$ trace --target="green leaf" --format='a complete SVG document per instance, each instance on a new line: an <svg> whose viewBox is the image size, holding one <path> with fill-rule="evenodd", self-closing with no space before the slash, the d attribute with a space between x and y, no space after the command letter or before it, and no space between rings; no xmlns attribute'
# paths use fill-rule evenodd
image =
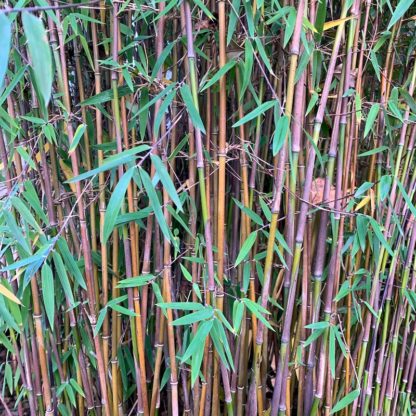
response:
<svg viewBox="0 0 416 416"><path fill-rule="evenodd" d="M236 65L236 61L234 60L230 60L222 67L218 70L215 74L207 83L203 85L200 91L201 92L209 88L213 85L218 82L220 78L224 75L232 68Z"/></svg>
<svg viewBox="0 0 416 416"><path fill-rule="evenodd" d="M104 307L99 313L98 317L94 330L94 336L96 336L99 332L103 324L107 311L107 307Z"/></svg>
<svg viewBox="0 0 416 416"><path fill-rule="evenodd" d="M157 76L159 70L168 56L171 52L176 43L175 41L170 43L164 48L162 52L159 56L153 68L151 76L152 80Z"/></svg>
<svg viewBox="0 0 416 416"><path fill-rule="evenodd" d="M318 322L307 325L305 325L305 328L316 330L319 330L328 328L330 326L329 322L323 321L322 322Z"/></svg>
<svg viewBox="0 0 416 416"><path fill-rule="evenodd" d="M20 146L16 148L16 149L19 154L29 165L33 170L36 170L36 165L24 148L23 146Z"/></svg>
<svg viewBox="0 0 416 416"><path fill-rule="evenodd" d="M241 202L234 198L233 199L234 203L252 220L257 224L260 226L262 226L264 225L263 221L260 216L249 208L244 206Z"/></svg>
<svg viewBox="0 0 416 416"><path fill-rule="evenodd" d="M308 115L313 108L317 102L319 97L319 95L314 91L312 94L311 98L308 104L307 110L306 111L305 116Z"/></svg>
<svg viewBox="0 0 416 416"><path fill-rule="evenodd" d="M361 195L365 194L368 190L372 188L373 184L372 182L364 182L356 191L354 195L355 198L359 198Z"/></svg>
<svg viewBox="0 0 416 416"><path fill-rule="evenodd" d="M55 303L55 296L54 281L51 268L47 263L44 263L41 271L42 285L42 294L44 302L46 314L48 318L52 332L54 329L54 325Z"/></svg>
<svg viewBox="0 0 416 416"><path fill-rule="evenodd" d="M365 126L364 133L364 138L366 137L372 128L378 114L380 106L378 103L374 103L376 104L373 104L368 114Z"/></svg>
<svg viewBox="0 0 416 416"><path fill-rule="evenodd" d="M52 58L48 39L42 20L29 13L22 13L23 26L28 43L28 47L36 83L42 96L43 101L46 107L47 106L51 95L53 74L52 73Z"/></svg>
<svg viewBox="0 0 416 416"><path fill-rule="evenodd" d="M124 315L134 317L138 315L133 311L118 304L115 304L110 306L112 309Z"/></svg>
<svg viewBox="0 0 416 416"><path fill-rule="evenodd" d="M115 226L116 221L121 207L124 202L125 194L128 186L132 178L135 167L132 167L124 174L117 184L112 194L107 207L104 220L103 232L102 239L102 243L106 244Z"/></svg>
<svg viewBox="0 0 416 416"><path fill-rule="evenodd" d="M56 274L58 277L62 287L70 305L70 306L74 306L75 302L66 270L62 258L59 253L55 251L52 255L57 273Z"/></svg>
<svg viewBox="0 0 416 416"><path fill-rule="evenodd" d="M401 0L397 6L392 16L388 26L387 29L388 30L399 20L400 20L414 2L414 0Z"/></svg>
<svg viewBox="0 0 416 416"><path fill-rule="evenodd" d="M280 150L284 144L284 142L288 134L289 128L289 118L285 115L284 115L279 118L276 125L276 128L273 139L273 156L277 156L276 155Z"/></svg>
<svg viewBox="0 0 416 416"><path fill-rule="evenodd" d="M292 36L294 32L297 13L295 9L291 8L287 16L287 19L285 23L285 30L284 34L283 47L286 47Z"/></svg>
<svg viewBox="0 0 416 416"><path fill-rule="evenodd" d="M111 89L104 91L85 100L80 103L80 106L96 106L112 100L114 97L114 89ZM126 85L117 88L117 93L119 98L131 94L130 86ZM161 96L165 94L166 88L160 94ZM173 84L172 87L173 89Z"/></svg>
<svg viewBox="0 0 416 416"><path fill-rule="evenodd" d="M155 168L158 176L169 195L173 201L180 211L183 211L183 207L171 178L165 166L160 158L156 155L152 154L150 157Z"/></svg>
<svg viewBox="0 0 416 416"><path fill-rule="evenodd" d="M76 381L72 378L70 379L70 383L74 390L83 397L85 398L85 395L82 389Z"/></svg>
<svg viewBox="0 0 416 416"><path fill-rule="evenodd" d="M185 310L200 310L204 309L204 305L194 302L172 302L168 303L159 303L156 305L163 309L164 308L170 309Z"/></svg>
<svg viewBox="0 0 416 416"><path fill-rule="evenodd" d="M315 36L316 41L318 42L321 40L325 21L326 20L327 6L327 1L325 0L319 0L318 8L315 21L315 28L317 32Z"/></svg>
<svg viewBox="0 0 416 416"><path fill-rule="evenodd" d="M312 343L323 334L326 328L322 329L321 329L313 331L311 335L308 338L303 344L303 348L305 348Z"/></svg>
<svg viewBox="0 0 416 416"><path fill-rule="evenodd" d="M186 325L193 324L202 320L212 318L214 313L212 307L207 307L203 309L186 315L177 319L172 322L171 321L171 325Z"/></svg>
<svg viewBox="0 0 416 416"><path fill-rule="evenodd" d="M196 333L194 337L181 359L181 363L185 362L199 349L204 349L205 341L213 325L213 320L209 320L204 322L200 324ZM198 371L199 373L199 368Z"/></svg>
<svg viewBox="0 0 416 416"><path fill-rule="evenodd" d="M9 20L3 12L0 16L0 89L2 86L3 82L7 69L10 49L11 39L11 24Z"/></svg>
<svg viewBox="0 0 416 416"><path fill-rule="evenodd" d="M264 313L267 314L271 314L267 310L262 307L258 303L254 302L247 298L241 299L250 311L253 314L268 328L273 331L275 331L267 320L262 314Z"/></svg>
<svg viewBox="0 0 416 416"><path fill-rule="evenodd" d="M238 332L240 328L244 312L244 303L240 302L241 301L236 300L235 303L236 306L233 311L233 325L235 333L239 333Z"/></svg>
<svg viewBox="0 0 416 416"><path fill-rule="evenodd" d="M257 231L252 231L245 241L241 248L238 256L235 262L234 267L237 267L246 257L254 244L256 240L257 235Z"/></svg>
<svg viewBox="0 0 416 416"><path fill-rule="evenodd" d="M364 152L358 155L358 157L364 157L371 156L371 155L379 153L389 149L387 146L380 146L380 147L372 149L366 152Z"/></svg>
<svg viewBox="0 0 416 416"><path fill-rule="evenodd" d="M172 90L166 97L163 101L159 108L155 118L154 125L153 133L155 137L157 137L159 133L160 126L164 116L165 115L168 108L171 104L176 94L176 90Z"/></svg>
<svg viewBox="0 0 416 416"><path fill-rule="evenodd" d="M379 82L380 82L381 76L380 66L378 61L376 53L372 50L370 50L370 60L374 69L376 76Z"/></svg>
<svg viewBox="0 0 416 416"><path fill-rule="evenodd" d="M265 112L271 108L276 104L276 100L272 100L264 103L259 106L246 115L232 126L234 128L239 127L239 126L244 124L260 115L265 113Z"/></svg>
<svg viewBox="0 0 416 416"><path fill-rule="evenodd" d="M77 128L74 135L72 142L68 151L69 154L73 153L75 150L78 144L86 129L86 124L80 124Z"/></svg>
<svg viewBox="0 0 416 416"><path fill-rule="evenodd" d="M189 87L187 84L183 84L180 89L181 95L183 99L187 109L189 115L194 126L199 129L202 133L206 133L203 123L198 110L195 104Z"/></svg>
<svg viewBox="0 0 416 416"><path fill-rule="evenodd" d="M140 175L148 197L149 198L149 202L155 214L156 218L163 233L166 239L170 241L171 239L169 229L166 222L160 202L151 180L147 172L143 169L139 167Z"/></svg>
<svg viewBox="0 0 416 416"><path fill-rule="evenodd" d="M404 199L413 215L414 216L416 217L416 209L409 196L403 186L401 182L397 179L397 185L399 189L402 194Z"/></svg>
<svg viewBox="0 0 416 416"><path fill-rule="evenodd" d="M119 165L134 161L136 154L143 152L151 148L147 145L139 145L139 146L126 150L115 155L111 156L104 160L102 164L97 168L91 170L72 178L66 181L65 183L72 183L87 179L100 173L114 168L119 166Z"/></svg>
<svg viewBox="0 0 416 416"><path fill-rule="evenodd" d="M393 257L393 252L390 246L386 240L382 232L378 223L374 218L370 218L370 221L373 229L377 237L380 242L385 248L389 254Z"/></svg>
<svg viewBox="0 0 416 416"><path fill-rule="evenodd" d="M343 398L337 403L335 404L330 413L331 414L338 412L346 407L353 402L359 397L360 393L360 389L359 388L353 391L352 391Z"/></svg>
<svg viewBox="0 0 416 416"><path fill-rule="evenodd" d="M380 178L380 200L383 201L388 195L389 194L392 182L392 178L391 175L385 175Z"/></svg>
<svg viewBox="0 0 416 416"><path fill-rule="evenodd" d="M133 277L118 281L117 288L123 288L140 287L146 285L151 281L155 279L155 276L151 275L143 275L141 276Z"/></svg>
<svg viewBox="0 0 416 416"><path fill-rule="evenodd" d="M233 0L230 8L230 12L228 25L227 40L227 46L229 45L233 36L238 21L239 15L239 11L241 3L241 0Z"/></svg>

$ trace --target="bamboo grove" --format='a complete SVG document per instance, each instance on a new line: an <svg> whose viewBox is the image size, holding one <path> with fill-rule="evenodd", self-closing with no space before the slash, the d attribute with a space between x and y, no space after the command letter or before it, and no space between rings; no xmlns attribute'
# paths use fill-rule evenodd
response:
<svg viewBox="0 0 416 416"><path fill-rule="evenodd" d="M416 111L416 8L410 0L250 0L93 0L86 2L9 0L0 3L0 410L3 415L278 415L410 415L415 404L416 338L416 171L415 167Z"/></svg>

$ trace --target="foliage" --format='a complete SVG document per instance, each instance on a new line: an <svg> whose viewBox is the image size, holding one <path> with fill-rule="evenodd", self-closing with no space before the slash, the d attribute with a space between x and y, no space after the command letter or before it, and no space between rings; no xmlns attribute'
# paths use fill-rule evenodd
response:
<svg viewBox="0 0 416 416"><path fill-rule="evenodd" d="M51 2L44 0L10 0L0 13L0 402L8 414L52 415L197 414L229 415L410 414L413 403L416 361L416 259L415 154L416 120L415 7L412 1L283 1L207 0Z"/></svg>

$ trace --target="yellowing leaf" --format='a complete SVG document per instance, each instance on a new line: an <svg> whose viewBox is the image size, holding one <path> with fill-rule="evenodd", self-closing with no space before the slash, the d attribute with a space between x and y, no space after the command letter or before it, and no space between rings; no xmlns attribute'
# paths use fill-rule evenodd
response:
<svg viewBox="0 0 416 416"><path fill-rule="evenodd" d="M74 176L72 170L61 160L59 160L59 163L62 170L67 181L73 178ZM69 185L73 193L76 193L75 183L69 182Z"/></svg>
<svg viewBox="0 0 416 416"><path fill-rule="evenodd" d="M21 304L20 300L8 289L2 285L0 283L0 294L4 296L13 302L19 304Z"/></svg>
<svg viewBox="0 0 416 416"><path fill-rule="evenodd" d="M361 200L359 204L355 207L354 211L358 211L359 210L363 207L370 201L371 197L369 194L368 196L367 196Z"/></svg>
<svg viewBox="0 0 416 416"><path fill-rule="evenodd" d="M325 31L337 26L350 20L356 16L350 16L341 19L337 19L332 21L326 22L324 24L323 30Z"/></svg>

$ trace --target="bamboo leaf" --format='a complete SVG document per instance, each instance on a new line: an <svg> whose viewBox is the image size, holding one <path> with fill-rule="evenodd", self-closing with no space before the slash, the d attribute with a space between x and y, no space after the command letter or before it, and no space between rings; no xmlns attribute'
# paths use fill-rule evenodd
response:
<svg viewBox="0 0 416 416"><path fill-rule="evenodd" d="M117 285L118 288L123 288L140 287L146 285L150 282L155 279L155 276L151 275L143 275L141 276L133 277L122 280L119 281Z"/></svg>
<svg viewBox="0 0 416 416"><path fill-rule="evenodd" d="M372 128L379 111L380 106L378 103L374 103L376 104L373 104L368 114L365 126L364 133L364 138L366 137Z"/></svg>
<svg viewBox="0 0 416 416"><path fill-rule="evenodd" d="M237 199L233 198L234 203L252 220L257 224L260 226L262 226L264 225L263 221L260 216L249 208L245 206L239 201Z"/></svg>
<svg viewBox="0 0 416 416"><path fill-rule="evenodd" d="M371 156L371 155L379 153L389 149L387 146L380 146L380 147L372 149L366 152L364 152L358 155L358 157L364 157Z"/></svg>
<svg viewBox="0 0 416 416"><path fill-rule="evenodd" d="M235 60L229 60L224 66L219 69L211 79L204 84L200 90L200 92L202 92L218 82L223 75L224 75L237 64Z"/></svg>
<svg viewBox="0 0 416 416"><path fill-rule="evenodd" d="M326 18L327 8L327 1L325 0L319 0L315 23L315 27L317 32L315 36L316 41L318 42L321 40L325 22Z"/></svg>
<svg viewBox="0 0 416 416"><path fill-rule="evenodd" d="M155 167L157 174L166 190L173 201L180 211L183 211L183 207L171 178L165 166L161 160L157 155L152 154L151 159Z"/></svg>
<svg viewBox="0 0 416 416"><path fill-rule="evenodd" d="M359 388L353 391L352 391L343 398L340 401L335 404L330 413L331 414L338 412L346 407L353 402L359 397L360 393L360 389Z"/></svg>
<svg viewBox="0 0 416 416"><path fill-rule="evenodd" d="M104 222L102 239L102 243L106 244L115 226L116 221L121 207L124 203L125 194L128 186L132 178L135 167L128 170L121 178L117 184L113 192L109 201L105 215Z"/></svg>
<svg viewBox="0 0 416 416"><path fill-rule="evenodd" d="M278 119L276 126L276 128L273 139L273 156L277 156L276 155L280 150L284 144L284 142L288 134L289 130L289 119L285 114Z"/></svg>
<svg viewBox="0 0 416 416"><path fill-rule="evenodd" d="M176 90L172 90L165 98L160 106L155 118L153 133L156 138L159 134L159 132L160 126L164 116L165 116L168 109L176 95Z"/></svg>
<svg viewBox="0 0 416 416"><path fill-rule="evenodd" d="M250 234L247 238L243 244L241 248L238 256L235 262L234 267L237 267L246 257L250 251L256 240L257 235L257 231L254 231L250 233Z"/></svg>
<svg viewBox="0 0 416 416"><path fill-rule="evenodd" d="M244 303L240 302L241 301L235 300L236 304L235 313L233 311L233 322L234 332L238 334L241 324L244 313Z"/></svg>
<svg viewBox="0 0 416 416"><path fill-rule="evenodd" d="M199 349L204 349L205 341L213 325L213 320L209 320L204 322L200 324L196 333L194 337L181 359L181 363L185 362ZM199 374L199 368L198 371Z"/></svg>
<svg viewBox="0 0 416 416"><path fill-rule="evenodd" d="M72 178L68 179L65 183L72 183L87 179L100 173L114 168L120 165L128 163L134 161L136 155L150 149L149 145L140 145L138 146L124 151L113 156L111 156L104 160L102 164L97 168L91 170Z"/></svg>
<svg viewBox="0 0 416 416"><path fill-rule="evenodd" d="M161 207L160 202L151 180L147 172L143 169L139 168L141 178L146 191L147 195L149 199L149 202L155 214L157 220L162 231L162 232L167 240L171 241L170 233Z"/></svg>
<svg viewBox="0 0 416 416"><path fill-rule="evenodd" d="M208 306L209 307L207 307L203 309L186 315L175 320L171 322L171 325L188 325L193 324L202 320L208 319L213 317L214 312L212 308Z"/></svg>
<svg viewBox="0 0 416 416"><path fill-rule="evenodd" d="M393 257L393 255L394 255L390 245L389 245L384 236L377 221L373 218L370 218L370 221L373 229L377 237L380 242L385 248L389 254Z"/></svg>
<svg viewBox="0 0 416 416"><path fill-rule="evenodd" d="M65 267L62 258L58 252L53 252L53 254L52 254L55 266L57 273L56 273L66 296L71 307L72 306L76 303L75 302L71 287Z"/></svg>
<svg viewBox="0 0 416 416"><path fill-rule="evenodd" d="M323 31L325 31L338 26L341 24L346 22L354 18L356 16L349 16L344 18L333 20L334 21L325 22L323 26Z"/></svg>
<svg viewBox="0 0 416 416"><path fill-rule="evenodd" d="M51 330L54 330L55 303L55 294L54 281L51 268L46 262L42 267L41 273L42 283L42 292L45 308L46 314L48 318L50 325Z"/></svg>
<svg viewBox="0 0 416 416"><path fill-rule="evenodd" d="M190 88L187 84L183 84L180 89L181 95L183 99L190 117L194 126L199 129L202 133L206 133L203 123L198 110L195 105L193 100Z"/></svg>
<svg viewBox="0 0 416 416"><path fill-rule="evenodd" d="M205 308L202 304L194 302L172 302L170 303L158 303L160 304L156 305L163 309L164 308L170 309L185 310L201 310Z"/></svg>
<svg viewBox="0 0 416 416"><path fill-rule="evenodd" d="M77 128L74 135L72 142L68 151L69 154L73 153L78 145L80 140L83 135L85 131L87 126L84 124L80 124Z"/></svg>
<svg viewBox="0 0 416 416"><path fill-rule="evenodd" d="M177 42L171 42L164 48L162 52L159 56L153 68L151 76L152 79L156 78L157 75L160 69L168 56L171 52L176 43Z"/></svg>
<svg viewBox="0 0 416 416"><path fill-rule="evenodd" d="M409 196L403 186L401 182L397 179L396 178L397 185L403 197L414 217L416 217L416 208L412 202Z"/></svg>
<svg viewBox="0 0 416 416"><path fill-rule="evenodd" d="M53 76L52 71L52 58L49 44L46 32L44 27L42 21L33 15L28 13L23 13L22 16L23 25L28 44L29 53L30 55L35 76L36 83L42 96L43 101L46 107L48 105L52 89L52 80Z"/></svg>
<svg viewBox="0 0 416 416"><path fill-rule="evenodd" d="M388 30L403 17L403 16L414 2L413 0L401 0L398 4L392 16L387 28Z"/></svg>
<svg viewBox="0 0 416 416"><path fill-rule="evenodd" d="M275 99L264 103L259 106L246 115L232 126L234 128L238 127L244 124L260 115L264 114L267 110L271 109L276 103Z"/></svg>
<svg viewBox="0 0 416 416"><path fill-rule="evenodd" d="M0 285L0 294L15 303L21 305L21 301L15 296L13 292L1 284Z"/></svg>
<svg viewBox="0 0 416 416"><path fill-rule="evenodd" d="M0 88L2 87L4 78L7 70L11 41L11 24L9 20L5 14L0 14Z"/></svg>
<svg viewBox="0 0 416 416"><path fill-rule="evenodd" d="M306 325L305 324L305 328L316 330L319 330L328 328L330 326L329 322L323 321L322 322L318 322Z"/></svg>

